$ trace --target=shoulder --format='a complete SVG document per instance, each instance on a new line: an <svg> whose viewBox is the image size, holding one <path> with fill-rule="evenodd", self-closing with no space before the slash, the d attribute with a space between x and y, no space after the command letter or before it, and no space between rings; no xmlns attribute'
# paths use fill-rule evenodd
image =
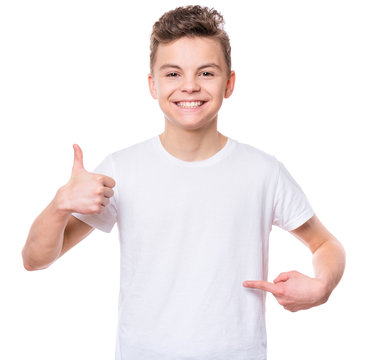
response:
<svg viewBox="0 0 368 360"><path fill-rule="evenodd" d="M153 137L144 140L113 152L108 155L111 159L113 163L123 164L125 163L129 164L131 162L136 162L141 157L147 156L147 152L152 145Z"/></svg>
<svg viewBox="0 0 368 360"><path fill-rule="evenodd" d="M239 160L243 162L251 168L266 172L277 172L278 174L280 163L277 158L273 155L267 152L248 144L237 141L237 153Z"/></svg>

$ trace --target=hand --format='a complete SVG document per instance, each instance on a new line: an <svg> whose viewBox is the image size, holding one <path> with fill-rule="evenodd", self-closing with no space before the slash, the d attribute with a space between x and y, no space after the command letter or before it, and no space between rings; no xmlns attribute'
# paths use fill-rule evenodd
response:
<svg viewBox="0 0 368 360"><path fill-rule="evenodd" d="M300 310L307 309L325 303L327 300L329 295L326 289L326 285L322 279L309 277L297 271L283 272L273 281L273 283L265 281L247 281L243 282L243 286L271 292L275 297L279 303L281 305L287 310L294 312Z"/></svg>
<svg viewBox="0 0 368 360"><path fill-rule="evenodd" d="M61 188L57 194L60 206L61 209L71 213L75 212L83 214L99 214L105 209L114 193L112 189L115 185L115 181L110 177L104 175L91 173L85 170L83 164L83 155L82 151L78 145L74 144L74 162L71 177L68 183Z"/></svg>

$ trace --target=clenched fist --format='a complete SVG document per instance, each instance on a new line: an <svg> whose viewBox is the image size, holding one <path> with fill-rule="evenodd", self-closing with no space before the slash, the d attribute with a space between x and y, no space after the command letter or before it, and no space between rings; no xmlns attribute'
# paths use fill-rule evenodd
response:
<svg viewBox="0 0 368 360"><path fill-rule="evenodd" d="M112 189L115 185L115 181L110 177L100 174L89 173L83 166L83 154L81 149L78 145L74 144L74 162L70 179L67 184L66 184L60 188L57 195L59 199L60 207L63 210L71 213L74 212L84 214L98 214L102 212L109 203L109 199L113 196L114 192Z"/></svg>

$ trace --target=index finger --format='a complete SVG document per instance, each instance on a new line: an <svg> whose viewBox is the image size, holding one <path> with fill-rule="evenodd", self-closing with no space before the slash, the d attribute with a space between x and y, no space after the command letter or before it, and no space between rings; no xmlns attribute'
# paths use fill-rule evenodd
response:
<svg viewBox="0 0 368 360"><path fill-rule="evenodd" d="M104 176L103 179L103 185L108 187L111 188L115 187L116 183L114 179L108 176Z"/></svg>
<svg viewBox="0 0 368 360"><path fill-rule="evenodd" d="M277 290L277 289L276 285L270 282L265 281L261 280L256 280L250 281L251 280L243 282L243 284L244 286L250 288L254 288L270 292L273 294L275 294Z"/></svg>

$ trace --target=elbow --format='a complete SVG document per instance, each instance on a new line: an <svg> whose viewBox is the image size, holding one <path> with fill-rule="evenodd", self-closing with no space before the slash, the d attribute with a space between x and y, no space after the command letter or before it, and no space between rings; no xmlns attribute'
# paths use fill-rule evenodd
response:
<svg viewBox="0 0 368 360"><path fill-rule="evenodd" d="M30 271L32 271L37 270L29 264L24 262L23 261L23 265L25 269L25 270Z"/></svg>
<svg viewBox="0 0 368 360"><path fill-rule="evenodd" d="M45 269L51 265L51 264L42 265L36 264L29 259L26 255L24 249L23 249L22 253L23 265L24 269L28 271L32 271Z"/></svg>
<svg viewBox="0 0 368 360"><path fill-rule="evenodd" d="M25 250L25 246L22 250L21 254L23 262L23 266L25 270L30 271L34 270L33 268L27 260L26 257Z"/></svg>
<svg viewBox="0 0 368 360"><path fill-rule="evenodd" d="M31 264L24 261L23 260L23 265L25 269L25 270L30 271L40 270L45 269L50 266L48 265L39 266L31 265Z"/></svg>

